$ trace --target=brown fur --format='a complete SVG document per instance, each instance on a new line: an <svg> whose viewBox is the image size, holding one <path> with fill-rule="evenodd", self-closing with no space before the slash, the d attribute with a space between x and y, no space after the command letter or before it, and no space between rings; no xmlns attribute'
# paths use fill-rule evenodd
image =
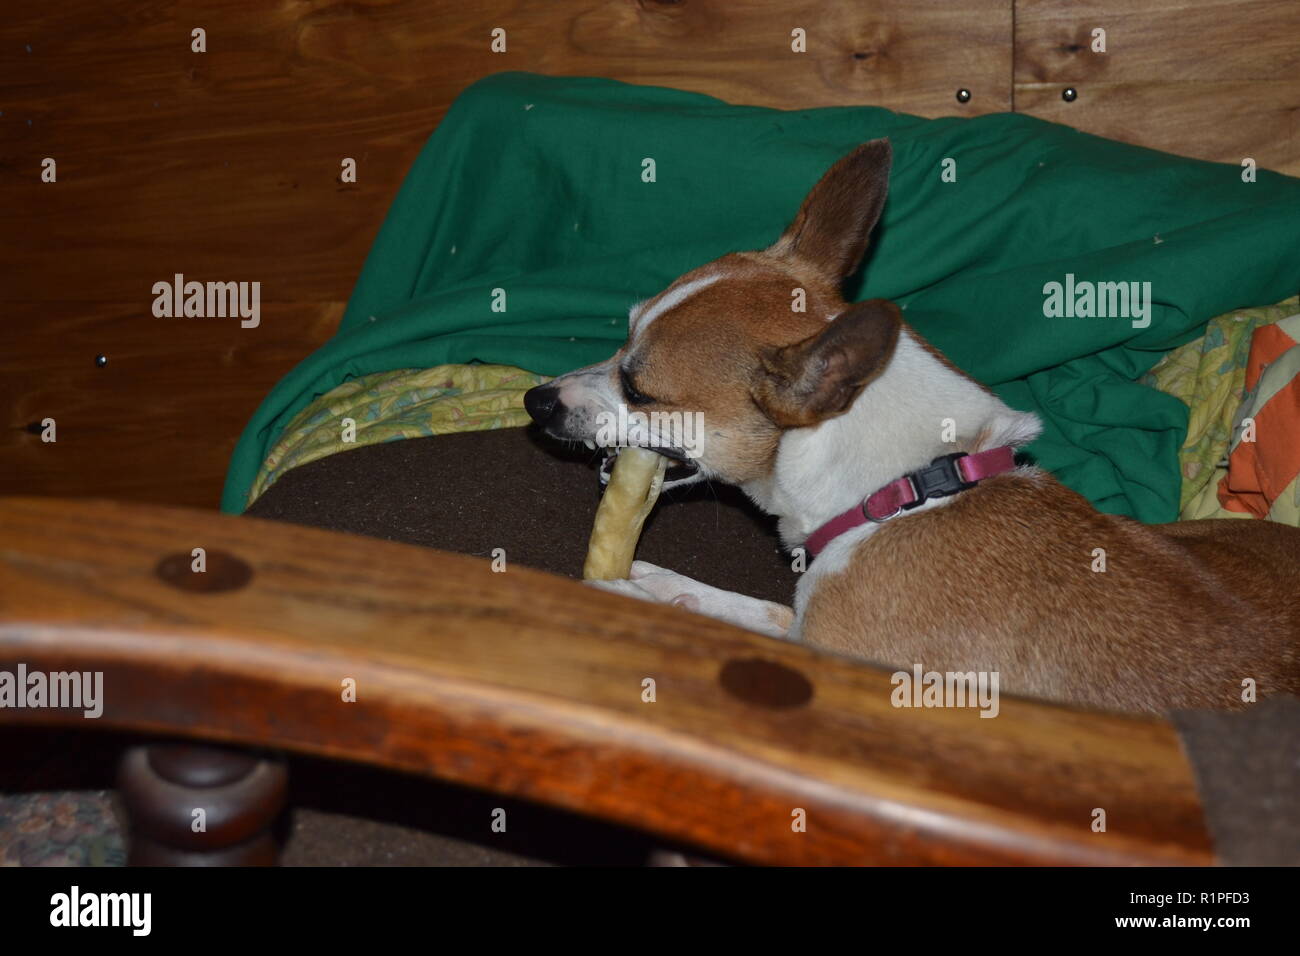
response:
<svg viewBox="0 0 1300 956"><path fill-rule="evenodd" d="M682 283L719 271L725 278L704 289L633 337L615 359L634 368L637 388L654 399L648 410L702 412L707 425L710 451L729 462L725 480L739 485L771 470L781 430L755 401L752 388L765 377L761 353L800 342L827 328L825 318L845 308L835 285L798 262L792 264L764 253L732 254L682 277ZM791 312L791 289L800 286L807 294L807 313ZM673 353L673 361L650 361L650 356ZM672 349L672 342L690 341L690 349Z"/></svg>
<svg viewBox="0 0 1300 956"><path fill-rule="evenodd" d="M884 665L942 671L998 670L1004 691L1051 698L1104 709L1162 711L1174 707L1240 707L1244 678L1254 678L1260 693L1300 692L1300 606L1293 593L1300 576L1300 530L1259 521L1211 520L1152 526L1097 512L1085 499L1046 474L1018 472L989 479L939 508L887 524L860 545L847 569L820 581L803 615L803 636L808 642L868 658ZM1104 549L1106 571L1093 571L1096 548Z"/></svg>

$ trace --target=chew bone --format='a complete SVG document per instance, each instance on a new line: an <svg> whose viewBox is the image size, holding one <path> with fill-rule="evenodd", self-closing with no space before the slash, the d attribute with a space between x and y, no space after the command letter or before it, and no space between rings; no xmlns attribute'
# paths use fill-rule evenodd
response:
<svg viewBox="0 0 1300 956"><path fill-rule="evenodd" d="M668 462L667 458L649 449L628 446L619 453L596 513L583 573L584 579L597 580L623 579L629 576L635 550L643 524L661 491Z"/></svg>

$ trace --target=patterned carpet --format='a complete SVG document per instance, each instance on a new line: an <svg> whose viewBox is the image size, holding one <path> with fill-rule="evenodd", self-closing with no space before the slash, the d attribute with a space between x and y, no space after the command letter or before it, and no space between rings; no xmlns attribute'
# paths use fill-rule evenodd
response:
<svg viewBox="0 0 1300 956"><path fill-rule="evenodd" d="M123 866L126 860L126 850L122 827L118 820L112 792L104 790L43 792L0 795L0 866Z"/></svg>

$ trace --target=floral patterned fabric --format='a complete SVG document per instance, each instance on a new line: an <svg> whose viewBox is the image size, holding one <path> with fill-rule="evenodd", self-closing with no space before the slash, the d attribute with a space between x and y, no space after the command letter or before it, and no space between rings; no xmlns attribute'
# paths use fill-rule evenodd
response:
<svg viewBox="0 0 1300 956"><path fill-rule="evenodd" d="M370 374L342 384L312 402L291 421L260 468L247 501L250 505L285 472L297 466L364 445L454 432L482 430L525 425L530 420L523 406L523 394L531 387L549 381L548 377L510 366L477 364L473 365L442 365L427 369L408 369Z"/></svg>
<svg viewBox="0 0 1300 956"><path fill-rule="evenodd" d="M1180 519L1243 516L1221 510L1216 490L1232 442L1234 426L1246 392L1247 370L1255 331L1300 312L1300 296L1294 296L1275 305L1237 310L1214 318L1208 323L1205 335L1169 353L1140 380L1178 398L1189 406L1188 434L1180 453L1181 474Z"/></svg>

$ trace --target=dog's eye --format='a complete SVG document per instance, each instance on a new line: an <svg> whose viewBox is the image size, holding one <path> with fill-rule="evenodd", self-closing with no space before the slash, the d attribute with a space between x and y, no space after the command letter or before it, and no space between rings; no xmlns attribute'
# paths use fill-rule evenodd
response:
<svg viewBox="0 0 1300 956"><path fill-rule="evenodd" d="M619 371L621 384L627 402L632 405L644 405L654 402L652 398L639 391L634 385L630 375L626 369L620 367Z"/></svg>

